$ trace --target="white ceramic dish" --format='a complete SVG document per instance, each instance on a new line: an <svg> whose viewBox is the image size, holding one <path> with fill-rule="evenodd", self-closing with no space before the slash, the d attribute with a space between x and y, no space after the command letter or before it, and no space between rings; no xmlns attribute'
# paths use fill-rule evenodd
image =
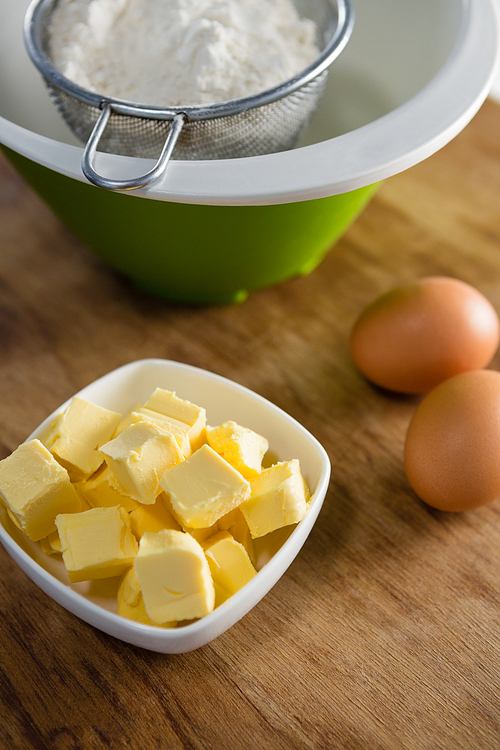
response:
<svg viewBox="0 0 500 750"><path fill-rule="evenodd" d="M186 626L173 630L150 627L117 616L115 599L117 580L90 583L70 584L63 563L43 554L38 543L32 543L9 521L5 509L1 508L0 540L7 551L29 577L46 593L69 611L95 627L130 644L161 653L183 653L200 647L217 637L238 621L264 597L284 573L297 555L312 529L322 505L327 490L330 473L330 463L326 452L315 438L295 420L270 402L244 387L217 375L188 365L161 359L135 361L106 375L80 391L78 395L94 403L123 413L129 411L140 401L144 401L157 386L176 391L178 395L206 407L208 423L213 425L232 419L266 436L270 444L270 453L278 460L298 459L312 495L309 512L288 537L276 532L262 540L259 553L262 566L253 580L207 617ZM38 427L28 439L42 435L55 416L66 405L64 404Z"/></svg>
<svg viewBox="0 0 500 750"><path fill-rule="evenodd" d="M162 180L137 194L159 200L215 205L258 205L286 203L341 194L383 180L425 159L457 135L475 114L486 97L494 79L499 48L496 6L491 0L355 0L356 21L351 40L332 69L327 94L301 148L277 154L240 159L189 162L173 161ZM51 105L40 76L29 60L22 43L22 19L30 0L0 0L0 142L30 159L77 180L84 181L80 166L83 149L77 145ZM121 179L144 170L148 161L103 154L98 163L100 170Z"/></svg>

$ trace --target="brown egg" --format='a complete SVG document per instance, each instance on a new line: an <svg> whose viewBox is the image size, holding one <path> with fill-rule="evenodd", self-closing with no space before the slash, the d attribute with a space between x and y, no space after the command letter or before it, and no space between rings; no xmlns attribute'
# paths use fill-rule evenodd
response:
<svg viewBox="0 0 500 750"><path fill-rule="evenodd" d="M425 397L416 410L407 431L404 455L405 470L410 484L416 493L423 501L437 509L456 512L476 508L491 502L500 497L500 372L486 370L478 370L458 375L440 384Z"/></svg>
<svg viewBox="0 0 500 750"><path fill-rule="evenodd" d="M459 373L485 367L490 363L498 347L500 332L499 318L491 303L477 290L460 280L444 277L425 277L412 284L395 289L378 298L364 309L353 327L350 342L351 353L355 363L367 379L384 388L403 393L426 393L441 382Z"/></svg>

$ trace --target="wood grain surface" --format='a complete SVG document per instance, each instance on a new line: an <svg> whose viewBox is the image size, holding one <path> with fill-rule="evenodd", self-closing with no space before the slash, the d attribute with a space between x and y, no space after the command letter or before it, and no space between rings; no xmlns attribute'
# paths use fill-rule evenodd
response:
<svg viewBox="0 0 500 750"><path fill-rule="evenodd" d="M0 548L0 748L7 750L207 749L492 750L500 748L500 501L470 514L449 515L426 508L409 489L401 463L405 432L418 398L389 395L367 384L354 367L348 353L348 334L361 308L375 296L398 284L429 274L454 275L478 287L500 311L500 106L488 100L469 126L448 146L421 164L386 181L371 204L312 275L254 293L240 306L198 307L177 305L143 294L105 267L61 225L3 158L0 165L0 457L6 456L58 405L87 383L128 361L160 356L207 368L256 390L300 420L326 447L332 462L331 484L319 520L298 558L268 596L233 628L207 646L182 656L159 655L117 641L75 618L38 589Z"/></svg>

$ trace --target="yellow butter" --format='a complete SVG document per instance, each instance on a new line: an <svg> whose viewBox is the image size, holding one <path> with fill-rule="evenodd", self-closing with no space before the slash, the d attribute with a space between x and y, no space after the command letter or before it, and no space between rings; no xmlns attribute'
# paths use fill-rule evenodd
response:
<svg viewBox="0 0 500 750"><path fill-rule="evenodd" d="M43 553L51 556L57 554L53 547L50 544L47 537L44 538L40 540L40 546Z"/></svg>
<svg viewBox="0 0 500 750"><path fill-rule="evenodd" d="M156 533L145 533L141 539L138 553L134 561L134 567L142 593L147 614L155 624L200 618L210 613L214 609L215 593L208 563L202 548L189 534L174 530L163 530Z"/></svg>
<svg viewBox="0 0 500 750"><path fill-rule="evenodd" d="M79 512L90 509L91 506L88 501L80 490L82 482L73 482L72 484L78 495L80 500L80 505Z"/></svg>
<svg viewBox="0 0 500 750"><path fill-rule="evenodd" d="M160 479L161 488L168 494L175 515L184 525L195 529L209 527L224 515L239 505L250 496L250 483L226 461L207 445L203 445L188 458L165 472Z"/></svg>
<svg viewBox="0 0 500 750"><path fill-rule="evenodd" d="M101 451L107 464L113 475L114 486L122 493L128 495L140 503L153 504L161 491L159 482L161 474L184 459L175 438L170 434L165 433L152 423L144 422L138 422L128 427L114 439L101 447Z"/></svg>
<svg viewBox="0 0 500 750"><path fill-rule="evenodd" d="M59 536L58 531L56 530L46 538L50 546L55 553L61 553L61 544Z"/></svg>
<svg viewBox="0 0 500 750"><path fill-rule="evenodd" d="M61 546L59 536L57 531L54 531L53 533L44 538L40 540L40 545L43 552L48 555L61 554Z"/></svg>
<svg viewBox="0 0 500 750"><path fill-rule="evenodd" d="M297 459L286 462L278 463L262 472L258 477L251 481L251 498L239 506L249 527L252 538L260 537L284 526L297 523L306 515L308 506L308 491L300 470L300 465Z"/></svg>
<svg viewBox="0 0 500 750"><path fill-rule="evenodd" d="M148 625L155 626L146 611L142 594L133 565L124 575L117 592L117 613L121 616ZM175 622L162 623L161 627L170 628L174 628L177 623Z"/></svg>
<svg viewBox="0 0 500 750"><path fill-rule="evenodd" d="M170 496L165 492L163 490L159 497L175 521L178 525L179 529L189 534L201 544L205 540L212 536L220 530L217 521L209 527L195 528L189 527L180 516L176 515L171 503Z"/></svg>
<svg viewBox="0 0 500 750"><path fill-rule="evenodd" d="M215 589L215 608L221 604L238 591L255 576L256 571L243 545L237 542L228 531L222 531L202 544L208 561Z"/></svg>
<svg viewBox="0 0 500 750"><path fill-rule="evenodd" d="M131 414L131 423L142 421L152 422L165 432L172 434L175 438L184 457L188 457L192 452L190 439L191 429L190 425L173 418L171 418L145 408L139 408Z"/></svg>
<svg viewBox="0 0 500 750"><path fill-rule="evenodd" d="M100 579L122 575L132 564L138 549L137 541L132 533L128 513L122 508L118 506L113 508L95 508L79 513L57 515L56 524L59 535L63 559L71 582Z"/></svg>
<svg viewBox="0 0 500 750"><path fill-rule="evenodd" d="M219 530L217 522L210 527L196 528L192 528L185 526L181 526L182 530L189 534L197 541L201 544L206 540L214 535Z"/></svg>
<svg viewBox="0 0 500 750"><path fill-rule="evenodd" d="M169 418L188 425L189 427L189 438L191 445L193 451L198 449L205 441L206 410L186 400L180 399L175 393L158 387L144 405L143 408L152 411Z"/></svg>
<svg viewBox="0 0 500 750"><path fill-rule="evenodd" d="M87 503L89 507L114 507L119 505L129 512L138 507L140 503L124 493L119 491L113 483L114 481L112 472L107 464L103 464L91 477L75 486L78 492Z"/></svg>
<svg viewBox="0 0 500 750"><path fill-rule="evenodd" d="M217 523L218 531L228 531L236 541L243 545L252 563L255 564L255 556L254 545L247 522L240 508L238 507L221 518Z"/></svg>
<svg viewBox="0 0 500 750"><path fill-rule="evenodd" d="M116 437L124 431L133 421L133 411L125 414L122 418L115 432L113 437ZM135 408L140 408L141 404L137 403Z"/></svg>
<svg viewBox="0 0 500 750"><path fill-rule="evenodd" d="M7 508L18 527L33 541L38 541L56 530L55 517L60 513L72 513L80 510L80 498L71 483L67 472L39 440L35 439L21 445L9 456L0 462L0 498Z"/></svg>
<svg viewBox="0 0 500 750"><path fill-rule="evenodd" d="M216 523L209 527L196 529L187 527L183 530L190 534L193 538L201 544L206 540L214 535L218 531L218 527L217 523Z"/></svg>
<svg viewBox="0 0 500 750"><path fill-rule="evenodd" d="M10 519L15 526L21 531L23 531L23 530L17 517L13 514L11 510L7 507L7 514Z"/></svg>
<svg viewBox="0 0 500 750"><path fill-rule="evenodd" d="M245 477L249 479L261 473L263 458L269 447L267 439L255 432L232 421L227 421L216 427L207 426L206 431L207 441L210 446Z"/></svg>
<svg viewBox="0 0 500 750"><path fill-rule="evenodd" d="M103 458L98 449L100 445L110 440L114 433L121 419L121 415L104 408L88 402L78 397L74 397L56 423L45 443L58 462L67 469L72 481L77 481L95 472L102 463Z"/></svg>
<svg viewBox="0 0 500 750"><path fill-rule="evenodd" d="M171 529L180 530L180 526L172 514L168 509L162 498L164 493L161 493L153 505L149 505L139 504L138 507L130 512L130 519L132 531L139 540L145 532L155 533L163 529Z"/></svg>

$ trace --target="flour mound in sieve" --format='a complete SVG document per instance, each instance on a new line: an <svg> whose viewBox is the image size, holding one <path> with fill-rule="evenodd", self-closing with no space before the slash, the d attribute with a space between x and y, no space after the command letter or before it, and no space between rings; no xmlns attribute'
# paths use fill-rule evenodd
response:
<svg viewBox="0 0 500 750"><path fill-rule="evenodd" d="M87 89L105 96L158 106L204 105L250 96L277 85L303 70L318 57L315 23L308 19L301 19L291 0L149 0L60 0L53 15L49 32L51 56L56 67L69 79Z"/></svg>

